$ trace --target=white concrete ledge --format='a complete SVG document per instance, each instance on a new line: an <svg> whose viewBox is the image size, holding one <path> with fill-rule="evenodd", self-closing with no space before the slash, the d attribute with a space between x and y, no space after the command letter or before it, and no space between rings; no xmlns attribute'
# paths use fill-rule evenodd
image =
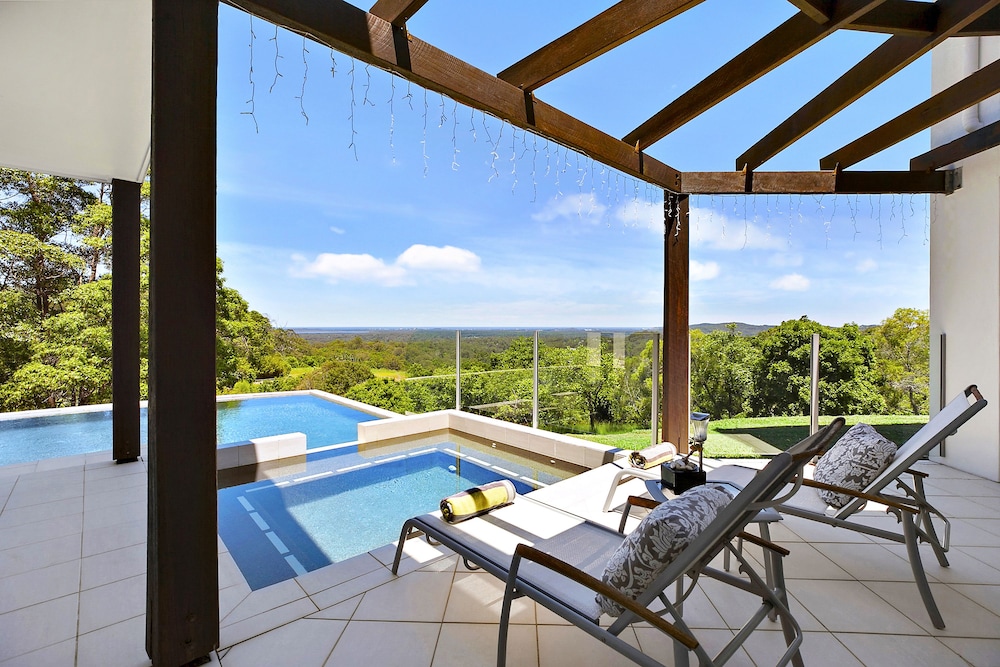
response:
<svg viewBox="0 0 1000 667"><path fill-rule="evenodd" d="M244 441L222 444L217 448L217 470L232 468L293 457L306 455L306 435L299 432L256 438Z"/></svg>
<svg viewBox="0 0 1000 667"><path fill-rule="evenodd" d="M450 431L502 444L588 468L596 468L612 459L617 449L570 436L545 431L451 409L422 414L402 416L358 424L358 443L370 443L420 435L435 431Z"/></svg>

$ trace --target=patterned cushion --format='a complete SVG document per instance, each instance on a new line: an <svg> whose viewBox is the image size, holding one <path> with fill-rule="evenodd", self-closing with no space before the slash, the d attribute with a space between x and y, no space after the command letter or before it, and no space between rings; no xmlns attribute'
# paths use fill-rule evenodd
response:
<svg viewBox="0 0 1000 667"><path fill-rule="evenodd" d="M659 505L647 515L610 558L601 579L631 598L636 599L700 533L733 498L722 486L708 484L696 487L669 501ZM624 608L602 595L597 595L597 601L602 611L612 616L617 616L624 612Z"/></svg>
<svg viewBox="0 0 1000 667"><path fill-rule="evenodd" d="M858 423L847 431L828 452L821 457L815 466L814 479L821 482L860 491L869 485L888 465L896 453L897 445L880 435L871 425ZM853 500L850 495L819 489L818 494L823 501L836 508L841 508Z"/></svg>

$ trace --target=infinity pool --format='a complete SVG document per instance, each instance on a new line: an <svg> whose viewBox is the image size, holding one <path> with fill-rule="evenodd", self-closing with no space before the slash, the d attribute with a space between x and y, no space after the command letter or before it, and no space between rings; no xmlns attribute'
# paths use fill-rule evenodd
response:
<svg viewBox="0 0 1000 667"><path fill-rule="evenodd" d="M316 396L299 394L266 396L232 401L220 401L217 405L217 443L221 444L300 431L306 434L308 449L357 440L357 423L373 420L379 417ZM0 421L0 465L6 465L112 449L112 410L93 411L21 418L11 417ZM147 412L142 408L140 416L141 444L147 443Z"/></svg>
<svg viewBox="0 0 1000 667"><path fill-rule="evenodd" d="M440 499L470 487L505 478L510 479L521 494L571 476L576 470L530 460L452 435L448 441L404 447L372 448L360 452L357 445L310 455L302 470L294 475L219 490L219 533L251 588L258 589L380 547L397 539L404 520L437 509Z"/></svg>

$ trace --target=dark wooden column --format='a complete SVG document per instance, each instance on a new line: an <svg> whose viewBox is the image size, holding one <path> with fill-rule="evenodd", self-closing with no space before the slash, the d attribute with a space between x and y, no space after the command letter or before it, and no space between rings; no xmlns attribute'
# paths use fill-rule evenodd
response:
<svg viewBox="0 0 1000 667"><path fill-rule="evenodd" d="M153 88L151 193L149 419L149 498L146 647L155 667L178 667L208 655L219 643L215 397L216 110L218 39L218 0L153 0Z"/></svg>
<svg viewBox="0 0 1000 667"><path fill-rule="evenodd" d="M140 369L139 352L140 304L139 294L140 270L140 198L141 184L115 179L112 183L112 241L113 271L112 294L112 344L113 416L113 457L119 464L134 461L140 456Z"/></svg>
<svg viewBox="0 0 1000 667"><path fill-rule="evenodd" d="M681 453L688 449L689 400L689 199L687 195L672 195L668 191L665 195L664 212L665 228L664 263L663 368L661 402L661 440L673 442Z"/></svg>

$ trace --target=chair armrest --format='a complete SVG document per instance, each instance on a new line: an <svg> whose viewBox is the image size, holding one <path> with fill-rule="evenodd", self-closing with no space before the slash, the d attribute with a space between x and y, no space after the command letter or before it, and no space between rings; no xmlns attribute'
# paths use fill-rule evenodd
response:
<svg viewBox="0 0 1000 667"><path fill-rule="evenodd" d="M613 587L562 560L521 542L515 549L515 559L525 559L536 563L594 591L610 599L692 650L699 646L699 641L660 616L639 604ZM514 562L510 570L515 571Z"/></svg>
<svg viewBox="0 0 1000 667"><path fill-rule="evenodd" d="M913 476L914 477L925 478L929 477L929 474L921 471L916 470L912 468L908 468L905 472Z"/></svg>
<svg viewBox="0 0 1000 667"><path fill-rule="evenodd" d="M787 556L791 553L789 550L763 538L744 531L743 531L736 535L743 540L751 543L779 554L782 556Z"/></svg>
<svg viewBox="0 0 1000 667"><path fill-rule="evenodd" d="M631 507L638 507L648 509L653 509L658 506L662 502L638 496L629 496L622 513L622 518L619 525L618 532L624 534L625 525L630 515Z"/></svg>
<svg viewBox="0 0 1000 667"><path fill-rule="evenodd" d="M917 510L902 503L897 499L874 495L859 491L825 483L809 479L803 479L802 485L822 489L844 494L889 506L899 510L916 514Z"/></svg>

